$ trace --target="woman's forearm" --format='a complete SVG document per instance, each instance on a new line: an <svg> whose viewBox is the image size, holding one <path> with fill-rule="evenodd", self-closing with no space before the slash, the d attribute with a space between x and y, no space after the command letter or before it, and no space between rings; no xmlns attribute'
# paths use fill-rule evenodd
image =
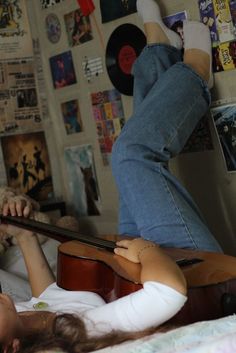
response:
<svg viewBox="0 0 236 353"><path fill-rule="evenodd" d="M169 256L165 254L161 248L157 246L145 246L139 253L139 259L142 266L141 275L141 282L143 283L147 281L156 281L164 284L169 286L183 294L186 294L186 281L184 276L181 270L176 264Z"/></svg>
<svg viewBox="0 0 236 353"><path fill-rule="evenodd" d="M30 284L32 292L32 296L37 297L51 284L55 281L55 279L39 243L36 234L31 236L25 236L24 238L18 239L18 244L22 252L27 270Z"/></svg>

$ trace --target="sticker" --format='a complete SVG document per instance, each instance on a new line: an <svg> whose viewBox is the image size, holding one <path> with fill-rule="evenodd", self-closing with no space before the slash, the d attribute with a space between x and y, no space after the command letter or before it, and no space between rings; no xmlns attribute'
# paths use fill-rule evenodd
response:
<svg viewBox="0 0 236 353"><path fill-rule="evenodd" d="M61 34L61 27L59 19L56 14L51 13L46 17L45 21L47 34L48 40L52 43L56 43L60 40Z"/></svg>

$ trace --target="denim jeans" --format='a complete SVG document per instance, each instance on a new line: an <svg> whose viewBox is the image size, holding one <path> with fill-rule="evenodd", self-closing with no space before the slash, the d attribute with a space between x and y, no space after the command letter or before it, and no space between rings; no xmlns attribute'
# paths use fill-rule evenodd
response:
<svg viewBox="0 0 236 353"><path fill-rule="evenodd" d="M206 250L211 251L221 251L221 248L208 229L196 205L187 191L171 173L168 168L168 161L180 152L199 121L208 110L210 102L210 95L205 81L187 65L183 63L181 51L164 44L157 44L145 47L133 66L134 84L134 113L125 125L119 137L113 147L112 156L112 170L118 187L120 198L119 233L133 236L141 236L146 239L156 242L163 246Z"/></svg>

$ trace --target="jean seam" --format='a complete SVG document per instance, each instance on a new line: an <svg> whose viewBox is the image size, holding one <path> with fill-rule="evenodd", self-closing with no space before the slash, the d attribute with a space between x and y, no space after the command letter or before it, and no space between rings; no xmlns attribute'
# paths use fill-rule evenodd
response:
<svg viewBox="0 0 236 353"><path fill-rule="evenodd" d="M211 102L211 96L209 92L209 89L207 83L193 68L189 65L183 62L179 62L175 64L178 65L179 65L184 67L194 75L200 82L203 88L203 90L207 97L208 102L209 100L209 106Z"/></svg>
<svg viewBox="0 0 236 353"><path fill-rule="evenodd" d="M176 137L178 134L178 132L182 125L184 124L189 113L195 105L200 95L195 100L189 109L186 113L182 120L176 128L176 132L173 137L172 135L171 138L167 141L166 146L167 150L169 148L173 141Z"/></svg>
<svg viewBox="0 0 236 353"><path fill-rule="evenodd" d="M162 43L154 43L152 44L147 44L143 50L144 51L146 51L153 48L160 48L160 47L164 48L170 52L179 52L179 49L176 48L168 44Z"/></svg>
<svg viewBox="0 0 236 353"><path fill-rule="evenodd" d="M186 231L186 233L189 238L194 246L197 247L197 245L194 241L191 235L191 233L188 227L180 210L176 203L172 193L169 187L167 181L166 183L166 179L161 170L161 165L159 165L159 172L162 176L164 178L162 178L164 185L165 188L167 192L170 196L173 202L175 210L177 211L177 215L179 216Z"/></svg>

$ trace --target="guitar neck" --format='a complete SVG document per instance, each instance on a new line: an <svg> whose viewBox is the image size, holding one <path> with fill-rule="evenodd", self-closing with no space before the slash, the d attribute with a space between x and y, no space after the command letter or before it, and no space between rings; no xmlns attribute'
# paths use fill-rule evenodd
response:
<svg viewBox="0 0 236 353"><path fill-rule="evenodd" d="M45 235L51 238L56 239L60 236L64 239L69 240L77 240L85 244L94 246L111 251L116 247L115 243L111 241L99 238L81 234L67 229L48 224L18 216L6 216L0 215L0 221L1 223L13 225L18 227L38 233Z"/></svg>

